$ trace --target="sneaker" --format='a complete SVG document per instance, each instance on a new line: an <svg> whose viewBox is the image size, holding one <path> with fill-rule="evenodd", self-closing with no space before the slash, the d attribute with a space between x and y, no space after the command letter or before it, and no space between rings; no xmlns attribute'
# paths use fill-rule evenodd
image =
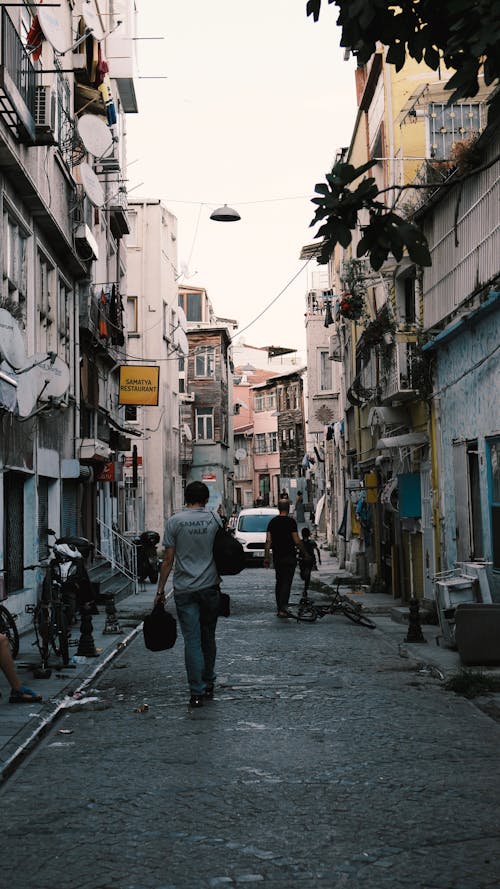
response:
<svg viewBox="0 0 500 889"><path fill-rule="evenodd" d="M191 695L189 703L189 707L194 708L198 708L203 706L203 700L201 695Z"/></svg>
<svg viewBox="0 0 500 889"><path fill-rule="evenodd" d="M203 696L204 699L209 700L213 700L214 696L214 685L212 684L213 685L208 685L205 690Z"/></svg>

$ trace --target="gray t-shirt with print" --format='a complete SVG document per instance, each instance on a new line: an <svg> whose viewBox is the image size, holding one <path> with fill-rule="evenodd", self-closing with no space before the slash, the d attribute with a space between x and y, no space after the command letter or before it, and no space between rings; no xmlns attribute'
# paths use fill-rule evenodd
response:
<svg viewBox="0 0 500 889"><path fill-rule="evenodd" d="M182 592L200 590L219 585L220 580L213 557L213 543L220 521L213 513L203 508L187 508L170 517L166 523L163 541L164 547L175 547L175 558L173 578L174 592Z"/></svg>

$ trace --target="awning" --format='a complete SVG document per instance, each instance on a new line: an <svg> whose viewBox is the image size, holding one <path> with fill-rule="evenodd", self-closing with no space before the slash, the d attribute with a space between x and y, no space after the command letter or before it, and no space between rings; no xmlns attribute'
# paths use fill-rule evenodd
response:
<svg viewBox="0 0 500 889"><path fill-rule="evenodd" d="M376 446L378 450L385 450L393 448L410 447L416 447L423 446L429 443L428 437L425 433L417 432L413 432L411 433L379 439Z"/></svg>

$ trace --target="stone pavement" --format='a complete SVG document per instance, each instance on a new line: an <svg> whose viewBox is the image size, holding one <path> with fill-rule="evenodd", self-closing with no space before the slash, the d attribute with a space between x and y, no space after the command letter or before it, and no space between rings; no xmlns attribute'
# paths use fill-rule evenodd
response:
<svg viewBox="0 0 500 889"><path fill-rule="evenodd" d="M420 654L400 657L399 641L406 628L396 624L393 636L378 624L388 616L376 615L377 629L369 631L336 614L311 625L275 619L272 570L250 569L223 584L232 597L232 616L218 625L218 677L215 701L189 712L181 639L170 652L148 653L139 636L129 642L96 678L80 675L107 709L63 711L39 744L0 789L4 852L2 869L9 889L206 889L248 886L306 889L346 887L350 889L496 889L500 883L499 836L500 725L472 703L445 690L439 678L419 666ZM132 624L151 601L152 589L118 604L123 624ZM117 638L109 637L109 652L116 649ZM300 595L300 579L296 579L293 596Z"/></svg>
<svg viewBox="0 0 500 889"><path fill-rule="evenodd" d="M84 692L122 649L135 638L140 621L152 603L155 588L148 583L141 585L138 596L130 596L117 604L122 633L118 635L102 635L106 617L103 604L99 609L100 614L93 617L93 635L98 656L65 668L59 666L56 657L51 660L52 674L48 680L33 679L33 669L39 662L34 632L30 631L22 635L16 666L23 682L44 696L42 705L9 705L9 686L0 672L0 781L11 772L57 718L69 695ZM459 672L462 665L457 652L443 645L438 646L439 627L422 624L422 630L428 644L406 644L406 625L394 621L390 615L402 603L388 595L368 593L360 584L353 582L349 573L339 568L337 559L326 550L321 550L322 563L313 575L313 580L331 587L338 578L342 579L341 592L349 595L365 609L376 621L378 630L384 634L401 656L421 668L435 668L444 679ZM76 643L79 638L79 628L74 626L72 635ZM500 696L494 696L495 708L500 712ZM500 670L490 670L486 671L500 676ZM76 645L70 651L76 653Z"/></svg>

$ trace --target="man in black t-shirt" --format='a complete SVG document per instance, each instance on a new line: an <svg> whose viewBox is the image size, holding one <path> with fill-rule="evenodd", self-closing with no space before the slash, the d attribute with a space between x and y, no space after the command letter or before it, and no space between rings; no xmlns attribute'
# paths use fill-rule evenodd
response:
<svg viewBox="0 0 500 889"><path fill-rule="evenodd" d="M310 557L305 548L303 542L299 536L295 519L289 516L290 503L288 499L281 499L278 503L279 515L274 517L270 522L267 529L265 549L264 566L268 568L270 564L270 552L272 548L276 579L275 590L278 617L283 618L288 617L287 607L296 566L296 548L300 550L305 561L309 561Z"/></svg>

